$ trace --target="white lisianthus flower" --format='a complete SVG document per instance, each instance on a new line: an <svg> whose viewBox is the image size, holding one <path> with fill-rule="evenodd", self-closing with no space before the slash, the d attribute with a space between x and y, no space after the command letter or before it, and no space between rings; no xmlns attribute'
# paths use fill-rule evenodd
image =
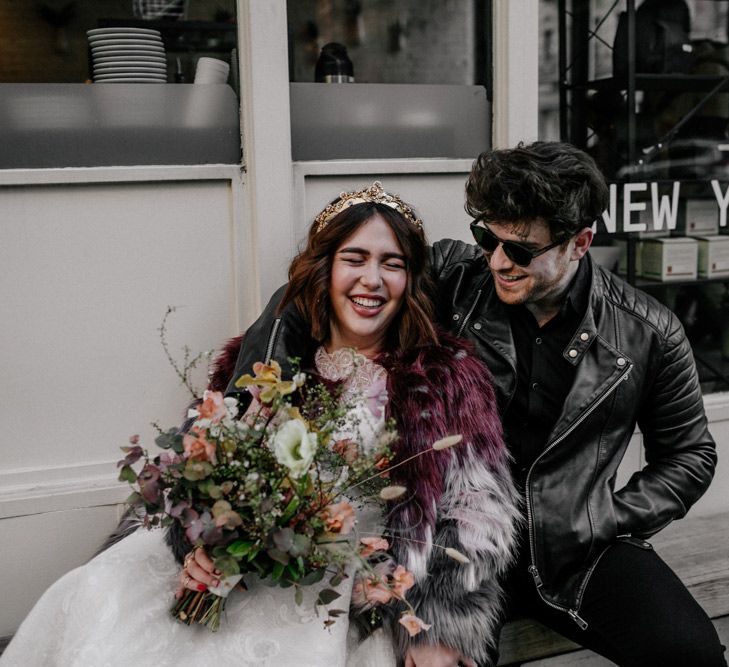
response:
<svg viewBox="0 0 729 667"><path fill-rule="evenodd" d="M309 432L303 422L297 419L293 419L284 423L273 437L273 450L278 462L287 467L290 471L292 476L296 478L300 477L306 473L312 463L316 449L317 441L317 435Z"/></svg>
<svg viewBox="0 0 729 667"><path fill-rule="evenodd" d="M234 419L237 415L239 410L238 401L235 397L225 397L223 402L227 410L228 416L229 418Z"/></svg>

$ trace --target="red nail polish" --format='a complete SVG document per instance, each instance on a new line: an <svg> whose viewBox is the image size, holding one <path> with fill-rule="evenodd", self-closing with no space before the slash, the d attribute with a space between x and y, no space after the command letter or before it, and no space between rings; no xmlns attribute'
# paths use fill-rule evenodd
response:
<svg viewBox="0 0 729 667"><path fill-rule="evenodd" d="M197 589L199 591L205 591L207 588L207 586L203 584L198 584Z"/></svg>

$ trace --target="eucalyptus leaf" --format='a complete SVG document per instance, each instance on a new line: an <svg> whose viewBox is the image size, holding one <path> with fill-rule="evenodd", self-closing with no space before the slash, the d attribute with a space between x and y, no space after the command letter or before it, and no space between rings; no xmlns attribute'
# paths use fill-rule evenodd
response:
<svg viewBox="0 0 729 667"><path fill-rule="evenodd" d="M324 577L326 573L325 568L319 568L309 573L305 576L301 578L300 583L303 585L311 585L320 582Z"/></svg>
<svg viewBox="0 0 729 667"><path fill-rule="evenodd" d="M267 553L270 558L283 566L288 564L290 560L289 555L285 552L275 548L267 549Z"/></svg>
<svg viewBox="0 0 729 667"><path fill-rule="evenodd" d="M137 475L132 468L128 465L124 465L121 469L118 478L118 480L122 482L125 481L131 483L137 482Z"/></svg>
<svg viewBox="0 0 729 667"><path fill-rule="evenodd" d="M125 501L125 504L133 507L142 504L143 502L142 496L138 492L134 492L129 495Z"/></svg>
<svg viewBox="0 0 729 667"><path fill-rule="evenodd" d="M280 562L276 562L273 567L272 574L271 574L273 581L279 581L284 571L285 565Z"/></svg>
<svg viewBox="0 0 729 667"><path fill-rule="evenodd" d="M294 557L300 557L309 553L311 548L311 539L305 535L296 533L293 537L292 544L288 549L288 552Z"/></svg>
<svg viewBox="0 0 729 667"><path fill-rule="evenodd" d="M289 552L294 543L295 532L289 527L285 527L272 533L272 539L277 549L284 552Z"/></svg>
<svg viewBox="0 0 729 667"><path fill-rule="evenodd" d="M240 573L240 568L237 561L232 556L222 556L215 559L215 566L225 576L231 576Z"/></svg>
<svg viewBox="0 0 729 667"><path fill-rule="evenodd" d="M300 606L303 602L304 595L301 587L297 587L295 593L295 602L297 606Z"/></svg>
<svg viewBox="0 0 729 667"><path fill-rule="evenodd" d="M332 589L323 589L319 594L317 601L317 604L326 605L332 602L342 595L336 591Z"/></svg>
<svg viewBox="0 0 729 667"><path fill-rule="evenodd" d="M161 433L155 439L155 444L162 449L172 449L177 453L182 453L184 449L182 442L183 437L174 427L165 432Z"/></svg>

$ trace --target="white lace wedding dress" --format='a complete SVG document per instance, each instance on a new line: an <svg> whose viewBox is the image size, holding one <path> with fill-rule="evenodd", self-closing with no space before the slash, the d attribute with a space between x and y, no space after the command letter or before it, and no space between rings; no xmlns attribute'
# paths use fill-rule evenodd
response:
<svg viewBox="0 0 729 667"><path fill-rule="evenodd" d="M326 616L316 616L314 605L319 587L305 588L304 604L296 606L291 589L266 587L253 576L246 576L247 592L234 591L229 598L219 632L213 633L201 626L188 627L174 620L169 613L181 571L164 540L163 531L139 529L83 566L69 572L48 589L29 614L0 659L1 667L84 667L149 666L282 667L385 667L396 664L391 647L380 630L360 645L349 630L346 613L327 630L323 625ZM330 355L321 348L315 355L318 371L330 380L344 380L346 394L357 397L356 422L360 437L374 441L381 433L385 419L377 409L373 414L368 405L384 385L385 370L350 350L339 350ZM337 587L341 596L332 606L348 610L352 587L352 576ZM380 519L373 512L367 519L360 515L361 529L373 530Z"/></svg>

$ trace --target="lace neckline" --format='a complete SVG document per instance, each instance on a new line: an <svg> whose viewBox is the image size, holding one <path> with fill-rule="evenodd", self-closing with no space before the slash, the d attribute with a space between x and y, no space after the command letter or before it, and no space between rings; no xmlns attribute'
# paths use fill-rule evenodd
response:
<svg viewBox="0 0 729 667"><path fill-rule="evenodd" d="M367 396L373 384L385 382L387 375L385 369L380 365L351 348L340 348L330 353L321 345L316 351L314 359L316 369L323 378L330 381L343 382L343 399L348 400L354 398Z"/></svg>

